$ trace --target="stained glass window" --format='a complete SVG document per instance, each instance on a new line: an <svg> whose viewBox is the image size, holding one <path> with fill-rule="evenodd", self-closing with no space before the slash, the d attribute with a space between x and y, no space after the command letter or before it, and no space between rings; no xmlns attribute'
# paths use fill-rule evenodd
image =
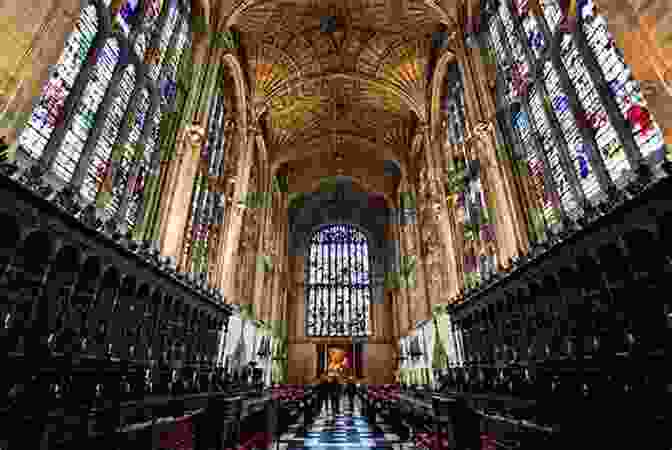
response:
<svg viewBox="0 0 672 450"><path fill-rule="evenodd" d="M160 122L160 113L157 108L153 114L152 119L148 125L151 127L144 145L142 156L136 162L137 172L133 178L129 180L130 195L129 200L128 207L126 211L126 223L129 231L132 231L135 226L139 221L139 217L142 212L142 205L144 194L144 189L146 184L148 173L152 166L153 155L155 150Z"/></svg>
<svg viewBox="0 0 672 450"><path fill-rule="evenodd" d="M546 43L544 35L539 24L536 16L533 15L529 15L524 18L522 22L526 37L528 47L532 49L535 57L539 58L542 54L546 47Z"/></svg>
<svg viewBox="0 0 672 450"><path fill-rule="evenodd" d="M139 59L143 59L142 58L145 53L147 45L147 37L145 33L139 35L136 39L134 46L134 50Z"/></svg>
<svg viewBox="0 0 672 450"><path fill-rule="evenodd" d="M65 181L70 181L80 157L89 134L95 123L96 114L106 92L119 58L119 46L116 39L110 39L105 44L102 50L91 57L95 65L82 95L75 109L75 113L63 140L55 161L53 169L55 173Z"/></svg>
<svg viewBox="0 0 672 450"><path fill-rule="evenodd" d="M617 186L621 187L628 181L623 176L625 171L630 169L622 143L615 129L608 118L607 112L600 98L593 82L580 55L571 35L564 35L561 41L561 59L577 93L578 98L586 114L582 126L590 127L594 132L600 153L610 176Z"/></svg>
<svg viewBox="0 0 672 450"><path fill-rule="evenodd" d="M96 8L93 4L83 9L73 31L67 39L63 52L60 57L43 89L40 97L32 112L29 122L18 140L32 158L39 159L42 155L52 133L63 119L64 107L67 98L71 91L77 76L86 60L93 42L97 34L99 25Z"/></svg>
<svg viewBox="0 0 672 450"><path fill-rule="evenodd" d="M188 24L185 20L181 27L177 40L175 50L170 52L170 56L165 62L160 84L161 92L161 104L163 109L171 105L176 93L176 83L177 69L187 41L188 35Z"/></svg>
<svg viewBox="0 0 672 450"><path fill-rule="evenodd" d="M500 2L500 17L504 27L503 29L509 43L512 53L513 59L511 63L510 75L511 81L510 80L513 95L517 97L524 97L527 92L526 88L530 78L530 68L526 58L524 47L518 39L514 29L514 23L507 6L505 2Z"/></svg>
<svg viewBox="0 0 672 450"><path fill-rule="evenodd" d="M622 116L631 124L635 143L645 158L649 158L664 145L663 135L661 129L655 122L648 111L646 102L641 92L638 82L632 78L631 70L624 62L622 55L615 45L613 37L607 28L606 21L602 15L595 16L592 1L587 1L588 5L582 9L583 21L583 30L586 36L588 44L594 55L609 87L610 92L615 100Z"/></svg>
<svg viewBox="0 0 672 450"><path fill-rule="evenodd" d="M135 157L138 150L136 146L140 137L144 124L146 115L150 105L150 96L148 90L144 89L140 92L138 100L133 109L126 116L130 130L126 141L120 150L119 161L117 168L117 173L115 177L111 200L108 204L105 209L106 218L111 218L119 209L122 199L125 194L128 184L130 173L135 164Z"/></svg>
<svg viewBox="0 0 672 450"><path fill-rule="evenodd" d="M542 5L542 7L545 19L549 27L550 31L554 34L562 20L563 16L563 13L561 9L556 0L539 0Z"/></svg>
<svg viewBox="0 0 672 450"><path fill-rule="evenodd" d="M159 48L152 47L148 48L145 57L145 63L151 65L149 73L152 80L157 80L164 59L175 27L177 23L179 16L176 4L176 0L170 0L168 15L168 18L160 34L159 43Z"/></svg>
<svg viewBox="0 0 672 450"><path fill-rule="evenodd" d="M569 216L575 219L579 217L578 205L573 193L568 176L565 172L561 162L560 150L554 139L552 129L544 110L543 102L538 92L535 88L530 94L530 107L534 124L543 146L543 150L550 166L550 172L555 183L555 192L547 195L551 195L551 199L554 204L558 199Z"/></svg>
<svg viewBox="0 0 672 450"><path fill-rule="evenodd" d="M442 110L446 118L447 131L446 136L449 143L454 144L464 143L465 125L466 120L465 116L464 101L461 71L458 64L451 64L448 68L444 90L444 96L442 104Z"/></svg>
<svg viewBox="0 0 672 450"><path fill-rule="evenodd" d="M122 121L134 88L136 77L135 66L128 66L124 71L120 81L119 92L115 97L106 116L101 133L92 156L81 190L81 194L87 203L94 199L98 187L102 181L103 176L111 162L111 152L114 144L118 136Z"/></svg>
<svg viewBox="0 0 672 450"><path fill-rule="evenodd" d="M310 240L306 274L307 278L306 289L306 335L311 336L366 336L371 334L369 314L371 294L368 240L362 232L349 225L339 224L326 226L314 233Z"/></svg>
<svg viewBox="0 0 672 450"><path fill-rule="evenodd" d="M143 26L149 26L154 24L159 16L161 11L163 0L146 0L144 6L144 11Z"/></svg>
<svg viewBox="0 0 672 450"><path fill-rule="evenodd" d="M515 117L514 122L526 152L525 159L527 163L527 176L530 181L530 186L537 211L530 211L533 220L543 219L543 221L533 225L538 232L543 233L544 225L544 221L548 225L557 223L559 218L554 204L553 191L549 187L545 177L545 166L543 161L537 153L536 146L530 128L528 113L522 110ZM543 218L537 216L538 212L543 213Z"/></svg>
<svg viewBox="0 0 672 450"><path fill-rule="evenodd" d="M126 0L116 13L113 19L113 27L116 29L120 29L127 37L131 31L131 27L135 18L138 14L140 10L139 5L139 0Z"/></svg>
<svg viewBox="0 0 672 450"><path fill-rule="evenodd" d="M592 203L596 203L603 198L601 188L593 168L593 164L589 157L590 145L585 142L579 130L569 104L569 100L560 85L559 75L549 60L544 65L544 79L552 109L557 118L565 140L569 149L569 156L586 198Z"/></svg>
<svg viewBox="0 0 672 450"><path fill-rule="evenodd" d="M218 84L216 93L211 98L209 108L207 138L201 154L201 163L192 195L192 203L189 227L190 231L190 241L185 246L185 254L190 257L191 271L197 273L207 273L209 259L216 256L216 248L212 248L219 236L215 233L217 224L222 224L225 200L223 192L217 192L209 183L220 175L218 164L221 160L222 138L224 131L224 98L221 84Z"/></svg>
<svg viewBox="0 0 672 450"><path fill-rule="evenodd" d="M494 50L498 66L498 85L499 93L502 97L501 102L505 105L509 105L513 99L510 80L510 73L511 61L502 43L504 42L500 34L498 24L498 20L492 19L489 24L490 34L490 41L491 45Z"/></svg>

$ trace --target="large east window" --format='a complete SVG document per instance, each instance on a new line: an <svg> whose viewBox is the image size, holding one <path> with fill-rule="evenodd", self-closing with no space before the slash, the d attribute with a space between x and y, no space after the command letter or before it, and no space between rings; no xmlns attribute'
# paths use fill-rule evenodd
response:
<svg viewBox="0 0 672 450"><path fill-rule="evenodd" d="M369 245L367 237L355 227L345 224L337 224L323 227L313 234L309 242L309 249L307 257L306 281L306 336L367 336L371 334L370 319L370 307L371 295Z"/></svg>

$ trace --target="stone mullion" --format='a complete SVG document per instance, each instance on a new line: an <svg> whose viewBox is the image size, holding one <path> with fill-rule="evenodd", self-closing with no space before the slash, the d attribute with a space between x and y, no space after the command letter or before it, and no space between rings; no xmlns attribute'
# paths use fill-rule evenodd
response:
<svg viewBox="0 0 672 450"><path fill-rule="evenodd" d="M476 138L473 144L476 149L477 159L480 163L480 173L479 173L482 189L485 199L484 209L486 209L490 224L497 230L503 225L501 218L497 217L498 209L497 207L498 201L497 195L492 185L491 175L490 171L491 167L489 155L493 153L490 148L491 144L487 138L489 134L489 129L480 129L475 132ZM497 260L500 261L506 259L502 253L503 240L502 238L504 234L495 232L495 239L492 245L497 255ZM489 244L483 240L482 245L486 255L490 254ZM513 256L513 253L507 256Z"/></svg>
<svg viewBox="0 0 672 450"><path fill-rule="evenodd" d="M489 123L482 137L483 143L487 148L487 156L483 159L487 160L487 167L483 174L483 183L487 185L495 204L489 205L494 211L494 215L498 218L495 225L496 247L499 262L504 262L516 255L519 248L527 245L520 227L520 223L516 227L516 221L520 222L520 218L516 216L515 206L513 196L507 186L506 169L498 166L496 157L497 149L496 143L497 139L495 125Z"/></svg>
<svg viewBox="0 0 672 450"><path fill-rule="evenodd" d="M242 210L234 203L231 220L224 244L223 262L222 264L223 278L222 283L227 294L231 291L232 274L235 268L231 265L234 245L240 234L242 222ZM245 130L248 134L247 139L241 139L240 146L240 157L237 170L236 185L234 195L234 202L241 197L243 193L247 191L255 141L254 137L256 133L252 130Z"/></svg>
<svg viewBox="0 0 672 450"><path fill-rule="evenodd" d="M455 284L450 295L456 296L464 288L463 271L463 260L464 256L460 238L461 234L458 228L459 222L455 214L456 210L455 202L451 201L448 205L446 222L444 226L447 230L447 234L451 237L448 243L447 251L452 253L455 267L454 272L454 277ZM453 161L456 155L459 151L456 145L447 143L445 147L448 160Z"/></svg>
<svg viewBox="0 0 672 450"><path fill-rule="evenodd" d="M483 165L481 162L481 158L480 137L476 127L470 131L471 138L468 141L465 147L467 160L473 161L477 161L480 163L479 176L480 177L483 171ZM478 267L480 263L480 256L486 253L486 244L481 238L479 233L474 240L467 244L469 247L473 248L476 259L477 271L480 274ZM481 177L481 187L483 191L487 192L483 183L483 179ZM467 203L465 195L465 210Z"/></svg>
<svg viewBox="0 0 672 450"><path fill-rule="evenodd" d="M258 246L259 251L257 255L271 256L273 234L270 228L271 222L272 202L270 180L270 168L265 158L265 145L262 135L256 136L260 156L261 166L259 172L259 186L261 187L262 203L260 211ZM272 271L270 275L264 271L257 270L257 274L254 286L254 302L257 313L257 319L261 319L265 314L266 305L264 295L266 288L272 276ZM275 260L270 262L275 265Z"/></svg>
<svg viewBox="0 0 672 450"><path fill-rule="evenodd" d="M163 253L174 258L179 259L178 249L182 247L179 234L187 215L185 202L190 196L190 191L196 171L196 163L194 153L200 154L200 144L189 141L189 133L200 126L192 121L196 104L196 98L202 89L203 78L207 70L208 56L206 41L201 37L201 39L195 39L192 48L192 55L195 69L192 79L192 85L185 103L182 119L187 122L187 126L178 128L175 157L168 169L165 194L160 197L158 206L162 213L159 220L160 226L160 240ZM194 145L198 145L199 149L193 149Z"/></svg>
<svg viewBox="0 0 672 450"><path fill-rule="evenodd" d="M430 265L427 266L427 272L429 280L427 284L428 292L427 305L430 316L433 305L442 303L441 293L449 292L449 287L450 281L447 282L447 278L446 273L453 274L444 262L446 262L446 245L452 237L448 234L444 234L447 230L442 226L445 220L445 207L443 199L446 198L445 188L441 181L441 159L428 131L426 131L423 138L428 168L431 172L430 177L431 189L430 204L426 205L432 211L429 217L428 225L435 228L429 232L435 232L439 242L436 242L436 247L430 250L433 252L438 252L438 255L434 255L430 264L438 263L440 267L438 274L440 280L438 288L440 293L437 298L433 298L429 295L430 287L434 284L432 279L436 268Z"/></svg>
<svg viewBox="0 0 672 450"><path fill-rule="evenodd" d="M399 319L399 335L402 336L406 334L410 328L410 304L408 294L405 288L395 288L395 293L398 299L397 305L398 309L397 312ZM403 203L400 202L400 206L397 220L393 229L394 238L397 240L399 249L399 259L396 263L400 264L401 257L406 254L406 246L404 238L405 230L402 225L406 219L404 216L406 213ZM408 191L408 184L404 177L401 182L398 190L400 194ZM399 276L401 267L398 265L396 275Z"/></svg>
<svg viewBox="0 0 672 450"><path fill-rule="evenodd" d="M286 193L278 193L278 209L277 214L279 225L278 237L279 241L278 249L279 261L279 266L275 278L272 291L273 299L270 309L270 322L273 326L277 321L281 320L283 308L286 308L286 305L282 304L282 293L286 288L286 277L288 272L287 267L287 252L286 254L287 244L285 241L288 237L287 228L287 220L283 220L286 216L288 198Z"/></svg>
<svg viewBox="0 0 672 450"><path fill-rule="evenodd" d="M439 168L436 173L437 179L437 187L439 191L439 196L438 200L440 204L439 214L437 220L438 231L442 241L440 247L442 254L441 261L447 262L442 269L448 274L442 277L442 290L445 294L446 298L440 300L446 300L452 295L456 294L456 288L458 285L458 278L457 267L455 263L456 255L454 249L454 232L450 225L450 213L446 206L445 200L447 196L444 185L441 181L441 176L447 166L446 159L449 155L440 151L442 147L441 141L428 144L434 152L435 160L435 167Z"/></svg>
<svg viewBox="0 0 672 450"><path fill-rule="evenodd" d="M465 126L465 132L469 134L478 121L479 113L478 100L475 96L474 87L475 85L471 74L466 67L468 64L468 57L463 43L458 39L455 43L455 49L460 70L464 85L465 113L465 117L466 121Z"/></svg>
<svg viewBox="0 0 672 450"><path fill-rule="evenodd" d="M518 165L524 165L524 169L519 167L518 171L524 172L517 175L520 181L520 188L524 203L523 210L525 217L525 222L527 227L528 235L536 241L533 231L533 222L529 213L535 208L539 208L535 204L535 200L531 190L531 182L525 173L529 172L529 168L524 157ZM509 126L511 134L511 138L515 141L513 145L520 149L520 153L525 153L523 144L517 129L514 125L511 115L511 105L507 105L505 110L506 112L506 120ZM500 36L506 36L506 32L499 13L494 19ZM513 59L513 53L508 42L505 38L502 43L503 50L511 62ZM524 251L525 249L519 249Z"/></svg>

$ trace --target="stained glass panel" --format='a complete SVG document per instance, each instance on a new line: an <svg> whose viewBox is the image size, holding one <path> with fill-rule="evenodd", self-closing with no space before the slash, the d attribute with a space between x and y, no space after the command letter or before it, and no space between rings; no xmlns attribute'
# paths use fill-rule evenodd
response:
<svg viewBox="0 0 672 450"><path fill-rule="evenodd" d="M147 44L147 38L145 33L139 35L136 39L134 46L134 50L138 58L142 59L143 56L146 50Z"/></svg>
<svg viewBox="0 0 672 450"><path fill-rule="evenodd" d="M159 48L150 47L145 54L145 63L150 64L151 66L149 73L152 80L157 80L158 77L175 27L179 17L178 11L175 0L170 0L171 2L169 7L168 18L161 32L159 40Z"/></svg>
<svg viewBox="0 0 672 450"><path fill-rule="evenodd" d="M137 161L138 171L134 179L129 180L130 194L128 206L126 213L126 221L129 231L133 229L138 222L139 216L142 212L141 210L144 193L144 189L147 179L148 172L151 167L152 159L156 146L158 131L160 124L160 110L156 109L148 126L152 126L144 145L144 151L141 160Z"/></svg>
<svg viewBox="0 0 672 450"><path fill-rule="evenodd" d="M652 118L648 110L646 101L641 92L638 82L632 78L632 73L615 45L613 37L607 28L606 21L603 16L595 17L592 2L588 3L592 6L583 8L582 13L584 18L583 27L589 46L596 57L599 66L622 115L632 125L634 141L645 158L649 158L664 145L663 133L658 125Z"/></svg>
<svg viewBox="0 0 672 450"><path fill-rule="evenodd" d="M575 45L571 35L564 35L561 41L561 59L577 92L579 100L586 113L584 123L579 126L588 126L594 130L599 150L608 172L611 178L617 186L622 187L628 181L624 175L630 168L624 150L623 145L616 131L608 118L606 110L599 97L595 86Z"/></svg>
<svg viewBox="0 0 672 450"><path fill-rule="evenodd" d="M119 209L123 196L125 195L128 184L130 173L135 164L135 154L137 150L136 145L140 137L144 124L145 117L149 108L150 102L150 97L147 90L142 90L139 95L138 101L132 111L126 115L130 128L117 169L112 193L112 197L105 209L106 218L111 218Z"/></svg>
<svg viewBox="0 0 672 450"><path fill-rule="evenodd" d="M553 136L551 126L545 113L543 103L538 91L534 90L530 94L530 107L535 127L542 141L543 149L550 166L550 171L553 177L555 184L555 189L563 208L571 218L576 219L580 214L578 203L575 198L571 187L568 175L566 174L561 162L560 150ZM555 202L556 192L552 196L551 200Z"/></svg>
<svg viewBox="0 0 672 450"><path fill-rule="evenodd" d="M111 161L110 157L113 146L118 136L124 114L127 108L135 83L136 75L134 66L129 66L125 69L121 78L118 95L114 99L107 113L103 127L91 159L81 190L81 194L85 201L89 202L93 200L96 194L97 188L102 181L102 177Z"/></svg>
<svg viewBox="0 0 672 450"><path fill-rule="evenodd" d="M527 175L531 182L532 194L538 209L543 213L546 223L552 224L558 221L557 213L553 205L553 201L552 190L548 189L545 178L544 163L536 153L536 147L531 133L528 115L525 111L520 111L515 118L515 124L521 138L523 146L526 150L525 159L527 163Z"/></svg>
<svg viewBox="0 0 672 450"><path fill-rule="evenodd" d="M143 26L149 26L153 24L159 16L161 11L161 8L163 4L163 0L146 0L144 6L144 11Z"/></svg>
<svg viewBox="0 0 672 450"><path fill-rule="evenodd" d="M161 83L161 104L164 109L170 105L171 105L176 94L176 79L178 66L186 44L188 36L188 24L185 20L182 25L178 36L175 50L170 53L170 57L166 61L162 72Z"/></svg>
<svg viewBox="0 0 672 450"><path fill-rule="evenodd" d="M563 18L563 14L557 0L539 0L544 14L545 19L547 23L552 34L555 34L556 31Z"/></svg>
<svg viewBox="0 0 672 450"><path fill-rule="evenodd" d="M489 23L490 33L490 40L491 46L494 50L498 66L498 94L502 96L501 104L505 105L509 105L513 100L512 96L510 79L509 75L511 63L510 59L503 45L503 40L500 34L497 19L493 18Z"/></svg>
<svg viewBox="0 0 672 450"><path fill-rule="evenodd" d="M591 162L589 158L589 146L585 143L570 109L569 101L560 84L560 80L556 70L548 60L544 65L545 85L550 98L552 109L557 118L569 150L569 155L581 186L585 195L590 202L596 203L603 198L603 194Z"/></svg>
<svg viewBox="0 0 672 450"><path fill-rule="evenodd" d="M517 97L523 97L527 94L526 86L529 81L530 75L530 68L525 55L525 49L516 34L513 21L506 2L501 2L499 10L505 34L509 43L513 58L511 62L511 86L513 94Z"/></svg>
<svg viewBox="0 0 672 450"><path fill-rule="evenodd" d="M528 47L531 48L536 58L539 58L542 54L546 47L546 43L544 35L539 24L536 16L531 15L523 18L522 24L526 35Z"/></svg>
<svg viewBox="0 0 672 450"><path fill-rule="evenodd" d="M332 225L322 229L314 234L310 241L307 265L307 335L312 336L328 335L333 336L362 336L370 334L369 316L370 292L367 240L365 236L355 228L348 225Z"/></svg>
<svg viewBox="0 0 672 450"><path fill-rule="evenodd" d="M113 19L113 29L120 29L127 37L129 34L133 23L140 10L138 0L126 0L116 13Z"/></svg>
<svg viewBox="0 0 672 450"><path fill-rule="evenodd" d="M65 102L84 63L98 31L98 19L95 5L90 5L83 9L73 31L68 38L54 70L42 90L41 96L33 110L28 124L18 139L19 144L25 148L31 158L39 159L44 151L50 137L56 127L62 119Z"/></svg>
<svg viewBox="0 0 672 450"><path fill-rule="evenodd" d="M53 169L56 174L65 181L70 181L80 157L89 134L95 123L96 114L107 90L115 68L119 59L119 47L116 39L109 39L96 57L95 65L82 95L75 109L74 115L54 163Z"/></svg>

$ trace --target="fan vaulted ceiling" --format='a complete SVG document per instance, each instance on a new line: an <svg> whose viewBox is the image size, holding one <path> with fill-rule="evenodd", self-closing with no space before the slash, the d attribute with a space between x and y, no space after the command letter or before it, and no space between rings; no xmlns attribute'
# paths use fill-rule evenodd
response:
<svg viewBox="0 0 672 450"><path fill-rule="evenodd" d="M356 162L361 165L378 164L386 159L404 160L403 153L409 151L413 129L418 120L427 121L429 94L430 59L438 57L432 47L432 33L453 28L457 0L265 0L225 1L211 0L202 8L219 22L240 32L240 55L251 94L249 100L256 117L260 116L270 157L274 163L295 161L305 167L307 158L315 158L316 165L325 158L320 153L339 151L346 153L376 152Z"/></svg>

